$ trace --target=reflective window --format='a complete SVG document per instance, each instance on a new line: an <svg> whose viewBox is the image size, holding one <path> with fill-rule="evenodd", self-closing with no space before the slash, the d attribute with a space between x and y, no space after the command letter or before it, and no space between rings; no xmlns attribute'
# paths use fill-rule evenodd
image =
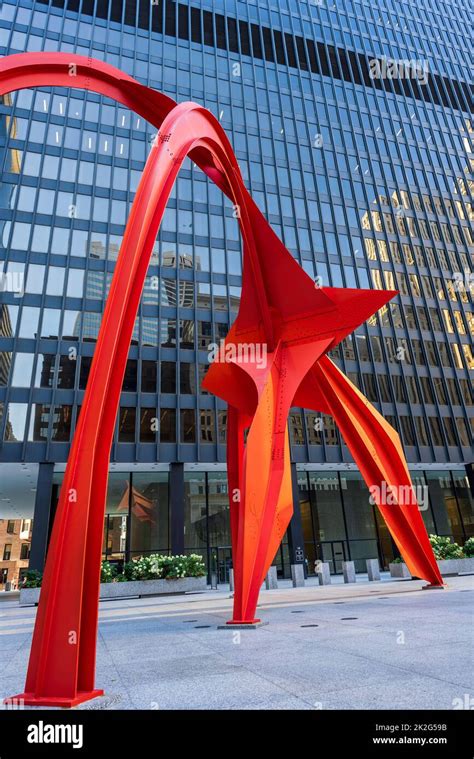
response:
<svg viewBox="0 0 474 759"><path fill-rule="evenodd" d="M7 407L4 435L4 440L8 442L21 442L24 438L26 421L27 409L28 407L26 403L9 403Z"/></svg>
<svg viewBox="0 0 474 759"><path fill-rule="evenodd" d="M19 337L28 338L36 338L37 336L40 309L35 307L24 306L21 312L19 333Z"/></svg>
<svg viewBox="0 0 474 759"><path fill-rule="evenodd" d="M185 549L189 552L193 549L202 549L207 547L207 513L205 473L192 473L184 472L184 521L185 525L184 529Z"/></svg>
<svg viewBox="0 0 474 759"><path fill-rule="evenodd" d="M132 557L154 552L167 551L169 547L168 487L168 472L150 474L146 473L133 473L130 512L130 551Z"/></svg>
<svg viewBox="0 0 474 759"><path fill-rule="evenodd" d="M15 356L14 365L11 383L13 387L30 387L34 356L34 353L16 353Z"/></svg>
<svg viewBox="0 0 474 759"><path fill-rule="evenodd" d="M445 472L427 471L426 475L430 499L436 525L436 531L438 535L451 537L462 545L463 543L463 535L459 511L450 472Z"/></svg>
<svg viewBox="0 0 474 759"><path fill-rule="evenodd" d="M58 338L59 334L59 325L61 312L57 309L51 309L45 308L43 311L41 329L40 336L46 338Z"/></svg>

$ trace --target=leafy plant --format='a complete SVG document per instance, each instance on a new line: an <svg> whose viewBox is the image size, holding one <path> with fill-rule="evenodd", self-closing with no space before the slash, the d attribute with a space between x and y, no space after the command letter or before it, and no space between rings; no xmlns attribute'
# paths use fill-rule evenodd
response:
<svg viewBox="0 0 474 759"><path fill-rule="evenodd" d="M102 561L101 566L101 577L100 579L101 583L109 583L114 581L117 574L118 570L117 566L107 561Z"/></svg>
<svg viewBox="0 0 474 759"><path fill-rule="evenodd" d="M102 561L100 579L101 583L124 582L135 580L166 579L172 580L188 577L200 577L206 574L205 564L201 556L196 554L171 556L160 554L152 554L148 556L143 556L125 563L121 572L117 565L106 561ZM42 573L36 570L29 570L25 572L22 587L27 588L40 588L42 581Z"/></svg>
<svg viewBox="0 0 474 759"><path fill-rule="evenodd" d="M474 536L468 539L465 543L463 548L463 552L466 557L473 558L474 556Z"/></svg>
<svg viewBox="0 0 474 759"><path fill-rule="evenodd" d="M43 574L37 570L27 570L24 574L23 578L23 582L21 587L26 588L37 588L41 587Z"/></svg>
<svg viewBox="0 0 474 759"><path fill-rule="evenodd" d="M139 580L158 579L161 577L154 554L149 556L144 556L125 563L123 572L127 579L128 580Z"/></svg>
<svg viewBox="0 0 474 759"><path fill-rule="evenodd" d="M402 558L400 557L396 557L389 563L396 564L404 563Z"/></svg>
<svg viewBox="0 0 474 759"><path fill-rule="evenodd" d="M439 560L464 558L463 549L456 543L451 541L449 537L445 537L433 535L429 535L429 539L436 559Z"/></svg>
<svg viewBox="0 0 474 759"><path fill-rule="evenodd" d="M123 581L157 579L177 579L187 577L198 577L206 575L205 565L201 556L195 554L170 556L162 554L153 554L138 558L126 563L123 569L123 579L119 574L116 578L117 581Z"/></svg>

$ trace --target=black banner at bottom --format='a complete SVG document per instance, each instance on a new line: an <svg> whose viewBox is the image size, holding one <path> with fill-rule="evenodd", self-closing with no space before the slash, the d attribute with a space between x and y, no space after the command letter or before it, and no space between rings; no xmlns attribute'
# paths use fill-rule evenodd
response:
<svg viewBox="0 0 474 759"><path fill-rule="evenodd" d="M180 754L187 750L205 752L217 749L225 752L240 745L245 755L257 751L281 750L283 740L287 747L293 745L296 753L331 749L338 758L361 752L362 756L394 756L403 754L407 756L472 758L472 714L469 709L445 711L251 711L128 711L92 709L60 710L7 709L0 712L0 759L20 759L31 757L103 756L126 755L130 751L135 758L152 750L175 750Z"/></svg>

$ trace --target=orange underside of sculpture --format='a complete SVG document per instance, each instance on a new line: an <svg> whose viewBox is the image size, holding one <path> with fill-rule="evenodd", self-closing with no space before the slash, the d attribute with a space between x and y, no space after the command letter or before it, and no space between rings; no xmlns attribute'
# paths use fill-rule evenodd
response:
<svg viewBox="0 0 474 759"><path fill-rule="evenodd" d="M120 102L153 124L159 130L139 184L122 243L102 321L87 386L64 477L48 553L24 693L14 697L32 705L72 706L101 694L94 685L102 540L110 451L129 347L150 258L166 204L182 162L188 155L233 202L243 238L243 277L240 309L221 354L209 368L204 387L228 403L227 453L235 592L232 623L254 623L259 590L288 525L293 511L287 421L292 405L331 414L367 484L379 486L378 506L412 574L437 585L443 584L417 503L407 503L399 496L412 486L398 435L325 354L393 297L394 292L316 287L279 240L247 192L233 150L221 126L209 111L193 103L177 103L103 62L66 53L26 53L0 59L0 94L37 86L71 87L96 92Z"/></svg>

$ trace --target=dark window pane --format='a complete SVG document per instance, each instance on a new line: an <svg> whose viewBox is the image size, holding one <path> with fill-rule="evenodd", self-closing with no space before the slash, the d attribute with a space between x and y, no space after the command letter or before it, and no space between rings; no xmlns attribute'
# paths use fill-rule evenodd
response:
<svg viewBox="0 0 474 759"><path fill-rule="evenodd" d="M147 443L152 443L156 442L156 439L158 427L157 413L155 408L141 408L140 413L140 442Z"/></svg>
<svg viewBox="0 0 474 759"><path fill-rule="evenodd" d="M194 362L193 364L186 362L180 362L180 392L183 394L196 394L196 368Z"/></svg>
<svg viewBox="0 0 474 759"><path fill-rule="evenodd" d="M269 61L274 61L273 49L272 45L271 30L265 27L262 29L263 35L265 54L265 59Z"/></svg>
<svg viewBox="0 0 474 759"><path fill-rule="evenodd" d="M166 0L165 13L165 34L171 36L176 36L176 3L169 0Z"/></svg>
<svg viewBox="0 0 474 759"><path fill-rule="evenodd" d="M119 442L135 442L135 431L136 411L136 407L120 407L119 420L119 431L118 438Z"/></svg>
<svg viewBox="0 0 474 759"><path fill-rule="evenodd" d="M152 393L156 393L157 387L157 365L155 361L149 361L145 360L142 361L141 388L141 392Z"/></svg>
<svg viewBox="0 0 474 759"><path fill-rule="evenodd" d="M160 442L165 443L176 443L176 409L170 409L162 408L160 414Z"/></svg>
<svg viewBox="0 0 474 759"><path fill-rule="evenodd" d="M180 39L189 40L189 23L188 8L185 4L181 3L178 6L178 35Z"/></svg>
<svg viewBox="0 0 474 759"><path fill-rule="evenodd" d="M161 362L161 393L176 393L176 362L166 362Z"/></svg>
<svg viewBox="0 0 474 759"><path fill-rule="evenodd" d="M261 42L260 35L259 27L255 24L251 24L252 45L253 53L254 58L263 59L263 54Z"/></svg>
<svg viewBox="0 0 474 759"><path fill-rule="evenodd" d="M214 410L210 409L203 409L200 413L200 439L202 443L215 443L215 417Z"/></svg>
<svg viewBox="0 0 474 759"><path fill-rule="evenodd" d="M203 11L204 40L204 44L207 45L214 46L214 39L213 18L213 14L207 11Z"/></svg>
<svg viewBox="0 0 474 759"><path fill-rule="evenodd" d="M84 356L81 359L80 369L79 384L79 389L85 389L86 387L92 361L92 357Z"/></svg>
<svg viewBox="0 0 474 759"><path fill-rule="evenodd" d="M216 29L217 43L217 47L221 49L227 49L227 46L225 30L225 18L219 14L215 16Z"/></svg>
<svg viewBox="0 0 474 759"><path fill-rule="evenodd" d="M293 38L291 34L285 32L284 37L285 43L288 61L289 66L295 67L297 66Z"/></svg>
<svg viewBox="0 0 474 759"><path fill-rule="evenodd" d="M64 442L68 442L70 438L72 411L72 406L66 405L54 406L53 418L52 422L51 439L57 441Z"/></svg>
<svg viewBox="0 0 474 759"><path fill-rule="evenodd" d="M233 52L239 52L238 40L237 27L237 23L235 19L229 17L227 20L228 37L229 45L229 50Z"/></svg>
<svg viewBox="0 0 474 759"><path fill-rule="evenodd" d="M181 434L180 438L182 443L196 443L196 414L194 409L182 409L180 413L181 429Z"/></svg>
<svg viewBox="0 0 474 759"><path fill-rule="evenodd" d="M59 358L58 379L57 384L59 389L70 389L74 388L77 360L72 358L68 355L61 355Z"/></svg>
<svg viewBox="0 0 474 759"><path fill-rule="evenodd" d="M247 22L240 20L239 23L240 39L240 43L241 53L244 55L251 55L250 44L249 27Z"/></svg>
<svg viewBox="0 0 474 759"><path fill-rule="evenodd" d="M200 43L202 42L201 19L201 13L199 9L191 6L191 38L193 42Z"/></svg>
<svg viewBox="0 0 474 759"><path fill-rule="evenodd" d="M122 390L128 392L137 392L137 360L128 359L127 362L123 381Z"/></svg>

